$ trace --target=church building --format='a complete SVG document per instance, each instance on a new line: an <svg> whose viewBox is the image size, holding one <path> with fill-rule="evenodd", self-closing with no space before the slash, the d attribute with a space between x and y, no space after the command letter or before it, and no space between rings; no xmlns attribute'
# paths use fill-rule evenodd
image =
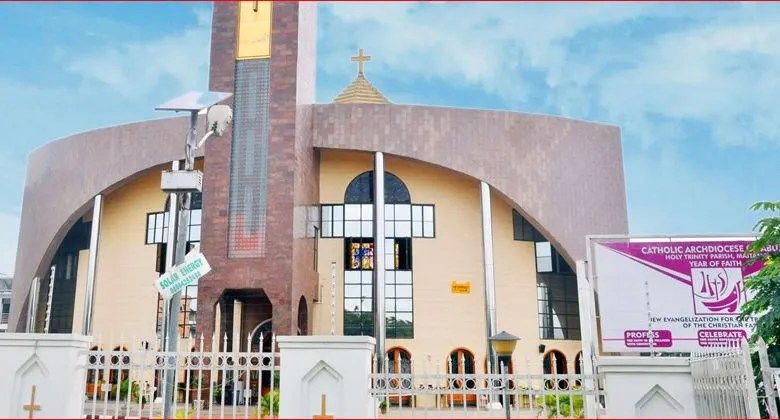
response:
<svg viewBox="0 0 780 420"><path fill-rule="evenodd" d="M620 132L617 126L530 113L399 104L370 82L371 58L361 48L353 58L357 76L329 103L315 103L316 45L316 5L309 2L214 2L208 90L233 94L223 102L233 108L233 123L222 137L210 139L196 156L196 168L203 172L203 192L192 194L187 246L199 247L213 270L183 291L179 319L180 344L186 346L190 337L227 336L229 350L257 350L260 335L372 335L392 371L434 369L437 364L453 372L482 373L487 369L488 337L504 330L521 338L511 364L560 373L578 371L580 326L574 261L585 258L585 235L628 233ZM189 117L172 117L103 128L52 141L29 156L8 331L93 334L105 350L143 343L158 347L163 303L154 285L169 260L170 198L160 189L161 173L182 161ZM205 132L206 120L198 120L199 133ZM94 296L88 296L87 284L94 284ZM85 332L85 315L93 320Z"/></svg>

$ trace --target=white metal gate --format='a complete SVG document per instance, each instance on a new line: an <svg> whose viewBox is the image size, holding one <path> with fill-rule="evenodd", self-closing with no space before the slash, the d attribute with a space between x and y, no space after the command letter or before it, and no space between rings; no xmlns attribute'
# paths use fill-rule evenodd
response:
<svg viewBox="0 0 780 420"><path fill-rule="evenodd" d="M760 418L757 394L748 344L744 342L741 347L724 349L719 351L707 353L695 353L691 355L690 361L697 415L700 418Z"/></svg>
<svg viewBox="0 0 780 420"><path fill-rule="evenodd" d="M162 418L162 385L163 371L172 371L176 382L173 409L174 418L258 418L278 415L278 354L275 350L275 336L260 336L259 349L263 348L264 341L271 341L270 352L227 352L227 335L221 342L213 338L207 351L202 337L198 340L184 340L194 349L190 351L168 352L149 350L144 345L122 346L113 351L89 350L87 359L84 415L89 418ZM247 348L251 348L251 342L247 339Z"/></svg>
<svg viewBox="0 0 780 420"><path fill-rule="evenodd" d="M586 416L585 404L596 404L595 414L602 412L604 394L598 375L568 374L511 374L477 374L443 373L438 371L433 373L372 373L370 393L379 400L380 408L386 409L391 417L409 417L417 415L428 417L504 417L505 409L502 401L509 400L511 417L580 418Z"/></svg>

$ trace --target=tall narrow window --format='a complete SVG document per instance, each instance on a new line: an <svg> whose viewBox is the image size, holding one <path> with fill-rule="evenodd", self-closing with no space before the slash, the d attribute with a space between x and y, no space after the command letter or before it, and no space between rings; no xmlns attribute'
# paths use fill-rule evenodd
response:
<svg viewBox="0 0 780 420"><path fill-rule="evenodd" d="M169 211L147 214L147 244L157 244L157 249L155 265L157 273L164 274L166 256L169 251L167 247L167 241L169 225ZM186 286L182 293L179 316L179 333L182 338L190 337L195 334L197 322L197 306L198 282L196 281ZM190 207L190 219L187 228L188 239L186 248L188 252L200 244L201 238L202 208L202 193L192 193ZM158 294L157 317L157 332L161 331L162 315L164 302ZM166 199L165 208L169 208L169 203Z"/></svg>
<svg viewBox="0 0 780 420"><path fill-rule="evenodd" d="M550 275L539 275L537 282L539 326L539 335L541 339L557 339L580 340L580 328L576 279L572 276Z"/></svg>

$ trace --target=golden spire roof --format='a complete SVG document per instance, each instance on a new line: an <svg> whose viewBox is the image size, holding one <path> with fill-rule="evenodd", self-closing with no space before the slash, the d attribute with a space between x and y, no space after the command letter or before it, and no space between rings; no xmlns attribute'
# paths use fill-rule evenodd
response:
<svg viewBox="0 0 780 420"><path fill-rule="evenodd" d="M364 55L362 47L358 52L357 56L351 57L351 61L358 63L358 73L356 79L349 85L334 99L334 103L345 104L365 103L372 104L389 104L390 102L384 95L365 78L364 73L364 63L371 60L371 56Z"/></svg>

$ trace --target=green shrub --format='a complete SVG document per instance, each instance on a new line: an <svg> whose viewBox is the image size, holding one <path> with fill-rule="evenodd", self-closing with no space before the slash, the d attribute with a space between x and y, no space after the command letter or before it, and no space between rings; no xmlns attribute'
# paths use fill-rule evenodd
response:
<svg viewBox="0 0 780 420"><path fill-rule="evenodd" d="M262 416L267 416L271 414L271 408L273 408L273 414L277 416L279 415L279 390L274 390L273 392L269 392L262 397L261 404Z"/></svg>
<svg viewBox="0 0 780 420"><path fill-rule="evenodd" d="M540 411L540 415L546 414L548 418L569 417L584 418L584 404L582 395L571 395L563 393L558 394L553 394L537 397L536 404ZM560 414L558 411L560 408Z"/></svg>
<svg viewBox="0 0 780 420"><path fill-rule="evenodd" d="M131 387L129 380L125 379L119 383L119 396L118 396L120 400L126 400L129 387L131 390L131 399L133 402L137 402L141 391L139 382L133 381ZM109 397L112 399L117 399L117 386L113 385ZM142 400L143 403L147 403L145 395Z"/></svg>

